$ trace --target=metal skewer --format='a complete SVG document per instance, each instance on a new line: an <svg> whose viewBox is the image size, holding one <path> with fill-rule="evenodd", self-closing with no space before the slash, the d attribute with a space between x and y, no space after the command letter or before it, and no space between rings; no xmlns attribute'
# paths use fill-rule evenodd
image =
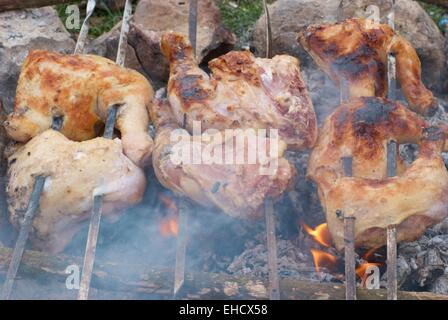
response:
<svg viewBox="0 0 448 320"><path fill-rule="evenodd" d="M34 218L38 211L40 199L42 194L44 185L47 177L43 175L36 176L27 209L25 213L23 221L21 224L19 233L8 269L5 281L2 290L1 299L6 300L10 299L14 284L15 279L22 259L24 250L31 230ZM53 117L51 128L58 131L61 129L63 122L63 117Z"/></svg>
<svg viewBox="0 0 448 320"><path fill-rule="evenodd" d="M397 300L397 232L395 224L387 227L387 300ZM388 54L388 100L396 100L396 60L394 54ZM394 141L389 141L387 145L387 173L388 177L392 177L396 176L397 170L397 143ZM392 0L392 8L387 17L387 21L390 27L395 31L395 0Z"/></svg>
<svg viewBox="0 0 448 320"><path fill-rule="evenodd" d="M189 206L186 200L181 198L178 203L179 221L179 231L176 244L175 276L173 296L175 299L179 298L184 283L185 277L185 266L187 246L188 220Z"/></svg>
<svg viewBox="0 0 448 320"><path fill-rule="evenodd" d="M127 41L128 37L130 20L132 16L132 0L126 0L124 10L122 23L119 41L116 60L116 64L120 66L124 66L125 65L125 61L127 48Z"/></svg>
<svg viewBox="0 0 448 320"><path fill-rule="evenodd" d="M391 225L387 227L387 300L398 300L397 291L397 247L397 231L395 225Z"/></svg>
<svg viewBox="0 0 448 320"><path fill-rule="evenodd" d="M32 194L23 221L21 225L19 234L12 256L7 273L5 282L3 286L1 299L6 300L10 299L18 269L20 265L23 254L31 229L33 220L38 210L40 197L47 177L40 175L35 178Z"/></svg>
<svg viewBox="0 0 448 320"><path fill-rule="evenodd" d="M95 260L97 243L102 213L103 195L94 195L93 202L92 214L89 227L82 272L80 287L78 294L78 300L87 300L89 292L91 279ZM109 108L108 117L105 126L103 137L110 140L113 136L113 132L118 109L122 105L114 105Z"/></svg>
<svg viewBox="0 0 448 320"><path fill-rule="evenodd" d="M173 292L173 298L175 299L179 298L185 279L185 268L187 247L188 225L189 221L188 217L189 213L189 207L185 199L180 198L178 207L179 213L179 232L176 243L175 277ZM198 6L198 0L190 0L189 9L189 38L193 51L194 56L196 56L197 32Z"/></svg>
<svg viewBox="0 0 448 320"><path fill-rule="evenodd" d="M389 225L387 228L387 300L397 300L397 231L395 225ZM392 177L396 176L397 166L396 158L397 152L397 144L394 140L387 143L387 173L388 177Z"/></svg>
<svg viewBox="0 0 448 320"><path fill-rule="evenodd" d="M272 199L266 199L264 206L265 222L267 246L267 250L269 281L269 296L270 300L280 300L280 291L278 271L278 259L277 252L276 231L275 216L274 203ZM266 0L263 0L263 5L265 13L266 21L266 58L272 58L272 31L269 11Z"/></svg>
<svg viewBox="0 0 448 320"><path fill-rule="evenodd" d="M356 219L352 216L344 217L344 237L345 259L345 267L346 289L346 300L356 300L356 283L355 260L355 223Z"/></svg>
<svg viewBox="0 0 448 320"><path fill-rule="evenodd" d="M270 20L270 15L266 0L263 0L263 4L265 13L265 18L266 18L265 22L266 26L266 57L268 58L272 57L272 28Z"/></svg>
<svg viewBox="0 0 448 320"><path fill-rule="evenodd" d="M392 101L396 99L396 59L393 53L389 53L388 56L388 70L387 74L388 90L388 99ZM395 30L395 0L390 0L392 1L392 5L391 10L387 16L387 23L391 28L394 32Z"/></svg>
<svg viewBox="0 0 448 320"><path fill-rule="evenodd" d="M273 202L270 198L265 201L265 207L264 207L266 223L267 244L268 258L269 285L269 294L270 300L280 300L280 293L278 272L277 249L276 235L275 224L275 214Z"/></svg>
<svg viewBox="0 0 448 320"><path fill-rule="evenodd" d="M198 10L198 0L190 0L189 13L189 40L193 49L193 52L196 57L197 41L197 30Z"/></svg>
<svg viewBox="0 0 448 320"><path fill-rule="evenodd" d="M89 20L93 13L96 6L96 0L88 0L86 11L86 16L84 20L79 34L74 52L74 54L78 54L83 53L89 29Z"/></svg>
<svg viewBox="0 0 448 320"><path fill-rule="evenodd" d="M89 294L90 286L95 260L97 243L102 213L103 195L94 195L92 214L89 226L88 236L86 246L79 292L78 293L78 300L87 300ZM132 13L132 4L131 0L127 0L125 6L117 54L116 63L121 66L124 65L127 46L127 37L129 30L129 23ZM108 139L112 139L117 115L119 108L123 105L116 104L108 108L108 115L105 126L103 137Z"/></svg>
<svg viewBox="0 0 448 320"><path fill-rule="evenodd" d="M387 228L387 300L397 300L397 231L395 225L389 225ZM387 145L387 173L388 177L396 176L397 166L396 158L397 152L397 143L394 141L390 141Z"/></svg>
<svg viewBox="0 0 448 320"><path fill-rule="evenodd" d="M341 212L336 212L343 218L344 226L344 232L345 270L346 292L346 300L356 300L356 281L355 262L355 224L356 218L352 216L346 216ZM344 157L341 159L345 176L350 177L352 176L352 157Z"/></svg>

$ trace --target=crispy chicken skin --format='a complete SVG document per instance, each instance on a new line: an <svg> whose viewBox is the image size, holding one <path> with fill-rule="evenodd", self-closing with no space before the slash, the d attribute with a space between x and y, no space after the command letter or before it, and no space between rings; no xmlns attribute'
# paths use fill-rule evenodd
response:
<svg viewBox="0 0 448 320"><path fill-rule="evenodd" d="M65 55L44 51L31 51L24 63L18 82L14 112L8 116L5 126L8 135L16 141L25 142L51 127L53 117L62 115L63 119L62 133L71 140L80 141L91 139L97 136L107 117L109 107L115 104L122 105L119 109L115 127L120 131L125 154L138 165L143 165L149 160L153 145L153 141L147 133L149 118L147 108L153 96L153 91L151 86L145 78L136 71L122 68L106 58L92 55Z"/></svg>
<svg viewBox="0 0 448 320"><path fill-rule="evenodd" d="M146 180L143 171L123 154L121 142L119 139L112 140L99 137L91 140L80 142L71 141L59 132L50 129L34 137L24 146L9 157L8 181L7 190L10 220L13 225L18 227L26 209L33 189L34 177L38 175L47 176L40 202L40 208L33 222L32 243L35 248L54 253L61 252L70 240L90 217L94 195L103 195L103 213L105 217L116 217L123 209L135 204L142 199L146 184Z"/></svg>
<svg viewBox="0 0 448 320"><path fill-rule="evenodd" d="M184 140L180 142L173 141L172 136L173 130L180 129L167 101L158 92L156 102L152 104L151 115L157 129L153 158L153 164L156 175L161 184L179 195L186 196L204 207L217 207L230 216L243 218L258 217L262 213L261 209L266 198L277 198L287 189L291 186L295 176L295 170L283 156L286 145L280 141L277 154L268 157L266 167L273 165L277 158L277 169L270 174L260 174L261 165L258 161L253 164L227 164L205 163L197 164L184 162L176 165L172 160L171 156L175 151L175 144L178 149L181 144L188 143ZM215 140L194 142L194 148L207 148L214 144L223 149L223 155L226 154L224 150L224 138L220 143ZM256 152L253 145L248 146L247 140L244 147L251 148L248 152ZM264 138L269 147L269 138ZM184 130L187 138L192 137ZM234 146L238 145L231 136Z"/></svg>
<svg viewBox="0 0 448 320"><path fill-rule="evenodd" d="M193 55L191 46L186 37L180 34L171 32L163 35L161 42L161 50L170 63L170 77L168 85L168 98L177 121L181 125L185 124L187 129L191 132L193 121L201 121L203 129L257 128L278 129L281 139L285 141L290 149L300 149L309 148L314 145L317 135L317 129L316 118L309 95L300 73L299 62L296 58L284 54L270 59L255 58L249 51L239 52L230 52L209 62L210 76L199 67Z"/></svg>
<svg viewBox="0 0 448 320"><path fill-rule="evenodd" d="M416 114L399 103L391 102L382 98L369 97L357 99L342 105L326 120L319 134L319 138L309 160L307 176L317 183L320 200L325 211L329 229L338 249L342 249L344 245L343 228L343 220L335 213L338 209L346 216L356 216L355 233L355 242L357 246L376 248L386 244L386 226L397 225L397 241L411 241L420 237L428 227L441 221L448 216L448 175L441 153L445 147L446 132L441 129L430 126ZM400 143L419 143L419 153L417 158L410 166L399 161L397 176L387 178L387 143L390 139ZM341 157L353 157L353 177L345 177Z"/></svg>
<svg viewBox="0 0 448 320"><path fill-rule="evenodd" d="M431 92L425 87L421 80L421 66L420 61L414 49L408 41L399 35L394 34L393 30L386 24L377 24L370 20L362 19L349 19L340 23L310 26L300 33L299 40L302 45L313 58L319 67L323 69L339 87L344 79L348 86L350 98L375 96L380 97L387 97L387 57L390 52L396 56L397 76L404 94L412 109L422 115L430 115L437 109L437 103Z"/></svg>

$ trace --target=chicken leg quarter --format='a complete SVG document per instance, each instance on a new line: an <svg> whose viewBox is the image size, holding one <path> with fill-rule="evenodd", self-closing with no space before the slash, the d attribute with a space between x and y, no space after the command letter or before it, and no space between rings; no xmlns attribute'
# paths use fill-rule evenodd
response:
<svg viewBox="0 0 448 320"><path fill-rule="evenodd" d="M220 130L236 128L277 129L282 140L286 142L290 149L302 149L312 147L317 137L317 129L316 118L308 92L300 73L299 62L296 58L284 54L270 59L255 58L249 51L239 52L231 52L213 60L209 64L212 73L210 76L197 66L190 43L185 36L175 33L167 33L162 36L161 45L162 52L170 63L170 77L168 85L168 98L179 125L184 126L191 132L193 121L200 121L204 130L211 128Z"/></svg>
<svg viewBox="0 0 448 320"><path fill-rule="evenodd" d="M280 141L276 155L269 152L265 163L261 165L259 159L252 164L247 161L247 156L243 163L203 163L197 164L185 161L179 164L173 162L171 155L185 146L185 150L200 149L205 150L212 146L217 150L223 148L222 157L226 159L233 158L241 148L256 153L256 144L250 144L245 141L241 144L239 149L234 137L228 137L229 141L224 139L221 132L216 133L222 140L200 141L196 142L192 140L190 135L184 130L187 140L173 141L172 133L176 130L180 130L167 101L160 96L152 105L151 115L154 120L157 130L153 155L153 164L156 175L162 185L180 195L186 196L202 206L209 207L217 207L230 216L242 218L259 217L262 212L261 209L266 198L277 198L290 187L294 180L295 170L282 155L286 146L284 142ZM226 154L225 144L230 142L235 146ZM273 168L271 172L261 172L261 166ZM264 137L267 147L271 147L269 138Z"/></svg>
<svg viewBox="0 0 448 320"><path fill-rule="evenodd" d="M25 60L18 82L14 112L9 115L5 124L5 128L9 136L16 141L25 142L42 132L50 128L54 117L63 117L62 133L71 140L80 141L91 139L97 136L107 117L109 107L117 104L121 106L118 111L116 127L121 133L121 137L125 154L138 165L143 165L149 160L152 149L153 141L147 133L149 118L147 108L153 96L153 91L151 86L145 78L137 72L132 70L121 68L108 59L92 55L63 55L56 53L44 51L32 51Z"/></svg>
<svg viewBox="0 0 448 320"><path fill-rule="evenodd" d="M35 137L9 157L8 181L7 190L10 220L13 225L18 227L26 209L33 189L34 177L41 175L47 176L40 200L40 208L33 222L33 231L31 237L31 242L35 248L55 253L62 251L66 245L76 233L90 218L94 195L103 195L103 213L105 217L115 216L125 208L137 203L142 199L145 188L146 181L143 171L125 156L122 151L122 146L119 139L110 140L100 137L88 141L78 142L71 141L59 132L52 130L48 130Z"/></svg>
<svg viewBox="0 0 448 320"><path fill-rule="evenodd" d="M337 85L341 86L344 79L348 87L350 98L365 97L387 97L387 61L389 53L396 55L397 77L400 82L403 93L413 110L423 115L431 115L437 108L436 100L431 92L424 85L421 80L421 66L419 58L415 50L407 40L397 34L386 24L378 24L366 19L349 19L336 24L314 25L307 27L299 36L299 41L314 59L318 66L322 68Z"/></svg>

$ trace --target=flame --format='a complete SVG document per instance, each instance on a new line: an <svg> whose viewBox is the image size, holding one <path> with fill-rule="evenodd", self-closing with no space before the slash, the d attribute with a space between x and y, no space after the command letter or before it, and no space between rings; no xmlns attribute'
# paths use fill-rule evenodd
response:
<svg viewBox="0 0 448 320"><path fill-rule="evenodd" d="M165 237L176 236L178 235L178 223L177 218L171 217L167 217L162 220L160 224L160 231L161 235Z"/></svg>
<svg viewBox="0 0 448 320"><path fill-rule="evenodd" d="M319 225L314 229L310 228L309 226L304 223L302 223L302 225L306 232L313 237L315 241L324 246L328 247L332 246L332 238L330 233L328 227L327 223L323 223Z"/></svg>
<svg viewBox="0 0 448 320"><path fill-rule="evenodd" d="M335 265L337 261L337 259L335 256L325 252L318 250L314 249L310 249L310 250L312 254L315 267L317 272L321 272L321 268L332 269Z"/></svg>
<svg viewBox="0 0 448 320"><path fill-rule="evenodd" d="M174 237L178 235L178 208L174 200L170 197L166 195L159 193L158 197L162 204L167 208L168 214L167 216L163 218L159 226L160 230L160 234L164 237L170 237L174 236Z"/></svg>

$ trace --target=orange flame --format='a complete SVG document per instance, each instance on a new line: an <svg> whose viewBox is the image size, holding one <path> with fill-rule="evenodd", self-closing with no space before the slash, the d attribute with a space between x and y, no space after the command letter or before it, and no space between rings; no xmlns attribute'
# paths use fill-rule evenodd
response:
<svg viewBox="0 0 448 320"><path fill-rule="evenodd" d="M167 208L168 212L168 216L163 218L159 226L161 235L164 237L170 237L174 236L174 237L178 235L178 208L174 200L170 197L166 195L159 193L158 197L162 204Z"/></svg>
<svg viewBox="0 0 448 320"><path fill-rule="evenodd" d="M319 225L314 229L311 228L304 223L302 223L302 225L306 232L314 238L314 240L324 246L329 247L332 245L332 238L328 228L327 222Z"/></svg>
<svg viewBox="0 0 448 320"><path fill-rule="evenodd" d="M335 265L337 261L336 257L328 253L318 250L314 249L310 249L310 250L312 254L315 267L317 272L321 272L321 268L332 269Z"/></svg>
<svg viewBox="0 0 448 320"><path fill-rule="evenodd" d="M161 235L165 237L176 236L178 235L178 225L177 218L169 217L167 217L162 220L160 224L160 231Z"/></svg>

